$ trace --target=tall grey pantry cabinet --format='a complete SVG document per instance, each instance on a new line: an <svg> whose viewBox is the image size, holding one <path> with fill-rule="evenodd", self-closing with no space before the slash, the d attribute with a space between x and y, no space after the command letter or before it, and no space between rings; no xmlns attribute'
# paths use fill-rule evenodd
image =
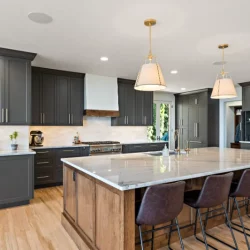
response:
<svg viewBox="0 0 250 250"><path fill-rule="evenodd" d="M187 141L189 141L189 148L213 147L212 146L219 147L219 100L212 99L210 98L212 89L203 89L200 90L178 94L175 95L176 99L176 129L179 129L180 137L180 148L187 148Z"/></svg>
<svg viewBox="0 0 250 250"><path fill-rule="evenodd" d="M31 61L35 58L36 54L32 53L12 50L8 49L0 48L0 125L29 125L31 121Z"/></svg>

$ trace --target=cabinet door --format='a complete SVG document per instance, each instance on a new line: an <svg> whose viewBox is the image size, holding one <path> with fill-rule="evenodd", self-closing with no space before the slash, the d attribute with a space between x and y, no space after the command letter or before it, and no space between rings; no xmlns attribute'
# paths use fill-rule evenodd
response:
<svg viewBox="0 0 250 250"><path fill-rule="evenodd" d="M32 103L31 107L32 113L32 118L31 118L33 126L34 125L38 125L42 124L42 118L41 99L41 92L42 88L41 81L41 76L40 72L36 71L33 70L32 73Z"/></svg>
<svg viewBox="0 0 250 250"><path fill-rule="evenodd" d="M5 92L4 75L4 59L0 58L0 124L4 124L5 118L5 105L4 107L5 101Z"/></svg>
<svg viewBox="0 0 250 250"><path fill-rule="evenodd" d="M245 86L247 87L243 87L242 90L242 111L250 111L250 97L249 99L250 93L250 86Z"/></svg>
<svg viewBox="0 0 250 250"><path fill-rule="evenodd" d="M144 106L145 105L144 98L144 92L140 91L136 91L135 93L136 105L135 103L136 107L136 110L135 125L140 126L141 126L145 125L145 121Z"/></svg>
<svg viewBox="0 0 250 250"><path fill-rule="evenodd" d="M0 157L0 205L9 203L29 200L33 198L33 192L34 188L33 179L33 156L17 156L13 157L8 156L4 157Z"/></svg>
<svg viewBox="0 0 250 250"><path fill-rule="evenodd" d="M124 102L125 104L127 120L126 125L131 126L135 125L135 115L136 117L135 110L135 94L134 85L130 84L126 84L126 94Z"/></svg>
<svg viewBox="0 0 250 250"><path fill-rule="evenodd" d="M176 129L178 129L182 127L182 119L183 115L182 106L182 96L177 96L176 99Z"/></svg>
<svg viewBox="0 0 250 250"><path fill-rule="evenodd" d="M29 61L18 59L5 59L5 71L4 76L5 80L5 124L14 125L29 125L31 121L31 62Z"/></svg>
<svg viewBox="0 0 250 250"><path fill-rule="evenodd" d="M208 137L207 139L208 133L208 111L207 107L202 106L198 108L198 117L199 115L198 124L198 141L202 142L203 144L207 144L208 142Z"/></svg>
<svg viewBox="0 0 250 250"><path fill-rule="evenodd" d="M185 128L187 131L188 127L188 112L189 104L189 100L188 96L182 96L182 121L181 119L182 127Z"/></svg>
<svg viewBox="0 0 250 250"><path fill-rule="evenodd" d="M153 92L144 92L143 107L143 119L144 125L149 126L153 125Z"/></svg>
<svg viewBox="0 0 250 250"><path fill-rule="evenodd" d="M198 140L197 135L197 131L198 115L198 107L193 105L188 107L188 132L189 140L192 141L196 141Z"/></svg>
<svg viewBox="0 0 250 250"><path fill-rule="evenodd" d="M76 178L76 173L71 169L67 167L64 167L64 186L63 184L64 190L64 209L71 217L75 222L76 219L76 182L75 184Z"/></svg>
<svg viewBox="0 0 250 250"><path fill-rule="evenodd" d="M54 125L56 124L55 117L55 97L56 99L55 93L55 89L56 77L55 75L43 73L42 76L42 120L43 125Z"/></svg>
<svg viewBox="0 0 250 250"><path fill-rule="evenodd" d="M70 98L69 91L70 81L69 77L61 76L57 76L56 79L56 124L59 125L70 125L70 118L71 120L70 113L70 107L69 96Z"/></svg>
<svg viewBox="0 0 250 250"><path fill-rule="evenodd" d="M83 126L83 121L84 101L84 79L80 78L70 78L70 94L71 92L70 99L70 111L71 117L70 121L71 125Z"/></svg>

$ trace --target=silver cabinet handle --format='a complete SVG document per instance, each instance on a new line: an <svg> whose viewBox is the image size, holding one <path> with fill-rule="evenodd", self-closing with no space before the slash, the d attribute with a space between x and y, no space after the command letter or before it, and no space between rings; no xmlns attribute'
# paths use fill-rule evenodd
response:
<svg viewBox="0 0 250 250"><path fill-rule="evenodd" d="M195 124L197 123L194 123L194 137L196 137L196 125Z"/></svg>
<svg viewBox="0 0 250 250"><path fill-rule="evenodd" d="M198 102L198 99L196 97L195 99L195 103L197 106Z"/></svg>
<svg viewBox="0 0 250 250"><path fill-rule="evenodd" d="M35 152L38 154L45 154L50 152L48 151L44 151L40 152Z"/></svg>
<svg viewBox="0 0 250 250"><path fill-rule="evenodd" d="M37 162L37 165L49 164L49 162Z"/></svg>
<svg viewBox="0 0 250 250"><path fill-rule="evenodd" d="M196 123L196 137L199 137L198 128L198 123Z"/></svg>
<svg viewBox="0 0 250 250"><path fill-rule="evenodd" d="M157 147L159 145L151 144L153 145L149 145L152 147Z"/></svg>
<svg viewBox="0 0 250 250"><path fill-rule="evenodd" d="M6 123L8 123L8 109L6 109Z"/></svg>
<svg viewBox="0 0 250 250"><path fill-rule="evenodd" d="M37 179L43 179L51 177L49 176L39 176L41 177L37 177Z"/></svg>
<svg viewBox="0 0 250 250"><path fill-rule="evenodd" d="M74 152L74 150L63 150L63 152Z"/></svg>
<svg viewBox="0 0 250 250"><path fill-rule="evenodd" d="M124 118L124 124L126 124L126 115Z"/></svg>
<svg viewBox="0 0 250 250"><path fill-rule="evenodd" d="M135 145L134 148L141 148L143 146Z"/></svg>
<svg viewBox="0 0 250 250"><path fill-rule="evenodd" d="M189 141L189 143L197 143L201 144L203 142L199 141Z"/></svg>
<svg viewBox="0 0 250 250"><path fill-rule="evenodd" d="M4 123L4 109L2 107L2 123Z"/></svg>
<svg viewBox="0 0 250 250"><path fill-rule="evenodd" d="M69 112L69 124L71 124L71 117Z"/></svg>

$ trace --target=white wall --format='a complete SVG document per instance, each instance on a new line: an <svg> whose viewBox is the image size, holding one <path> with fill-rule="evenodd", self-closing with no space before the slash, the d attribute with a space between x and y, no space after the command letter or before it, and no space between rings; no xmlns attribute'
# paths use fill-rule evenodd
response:
<svg viewBox="0 0 250 250"><path fill-rule="evenodd" d="M29 145L29 126L0 126L0 150L10 150L10 146L11 142L9 136L11 134L15 131L16 131L20 134L19 135L17 139L17 143L19 144L19 149L28 149Z"/></svg>
<svg viewBox="0 0 250 250"><path fill-rule="evenodd" d="M232 127L234 124L235 123L231 123L231 119L230 118L232 115L229 108L230 106L234 106L241 105L242 101L242 88L239 86L237 86L236 89L237 93L237 97L236 98L228 99L224 99L220 100L220 121L219 119L220 125L220 137L219 144L221 148L227 147L228 142L227 141L227 132L231 130L232 132ZM232 139L231 137L228 139Z"/></svg>
<svg viewBox="0 0 250 250"><path fill-rule="evenodd" d="M175 98L174 94L165 92L154 92L154 101L156 101L169 102L171 106L170 113L170 134L169 136L170 140L169 141L171 150L172 149L174 149L174 144L175 146L174 139L175 121Z"/></svg>

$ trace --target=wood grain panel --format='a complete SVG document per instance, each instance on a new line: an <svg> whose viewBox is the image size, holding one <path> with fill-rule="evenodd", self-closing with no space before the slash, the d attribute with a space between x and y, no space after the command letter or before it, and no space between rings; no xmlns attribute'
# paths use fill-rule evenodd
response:
<svg viewBox="0 0 250 250"><path fill-rule="evenodd" d="M65 167L64 168L64 210L71 216L74 221L76 220L76 189L75 182L73 179L73 175L74 171L72 169Z"/></svg>
<svg viewBox="0 0 250 250"><path fill-rule="evenodd" d="M94 242L95 242L95 184L91 179L87 178L82 175L78 174L77 177L77 209L78 213L77 219L77 223L81 230Z"/></svg>
<svg viewBox="0 0 250 250"><path fill-rule="evenodd" d="M106 250L123 249L122 242L121 243L122 238L121 236L122 232L121 228L124 221L121 221L121 211L120 196L112 192L98 184L96 184L96 246L101 250Z"/></svg>

